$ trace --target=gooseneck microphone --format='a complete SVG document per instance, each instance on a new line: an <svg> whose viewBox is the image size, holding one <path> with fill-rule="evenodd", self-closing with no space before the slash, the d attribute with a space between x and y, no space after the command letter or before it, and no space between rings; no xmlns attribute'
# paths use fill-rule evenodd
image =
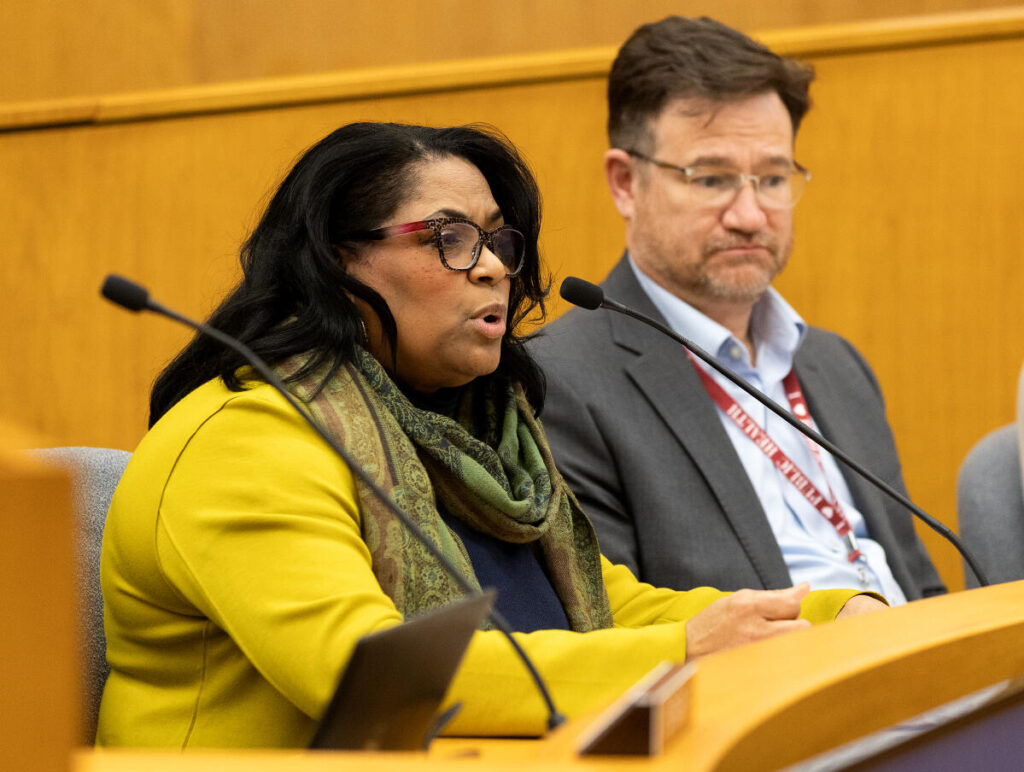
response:
<svg viewBox="0 0 1024 772"><path fill-rule="evenodd" d="M133 312L151 311L172 319L208 336L240 354L288 403L312 428L327 445L388 509L415 537L445 569L464 593L471 596L477 592L427 535L390 497L330 434L300 406L276 373L248 347L236 339L204 323L197 322L153 300L146 288L126 278L112 274L107 276L101 288L103 297ZM548 710L547 727L549 731L564 723L565 718L556 708L552 698L538 670L512 634L510 625L498 611L492 608L487 617L506 638L527 669Z"/></svg>
<svg viewBox="0 0 1024 772"><path fill-rule="evenodd" d="M567 277L560 286L560 294L563 299L586 310L605 308L633 318L670 337L819 446L826 450L875 487L899 503L953 545L963 557L973 571L981 586L988 586L989 582L974 557L951 530L853 459L834 444L790 414L786 409L756 389L697 345L656 320L605 297L601 287L577 277Z"/></svg>

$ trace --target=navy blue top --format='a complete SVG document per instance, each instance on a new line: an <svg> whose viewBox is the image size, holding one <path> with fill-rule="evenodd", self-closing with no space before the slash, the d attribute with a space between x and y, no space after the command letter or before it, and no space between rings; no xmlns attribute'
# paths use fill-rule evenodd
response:
<svg viewBox="0 0 1024 772"><path fill-rule="evenodd" d="M505 542L476 530L448 513L439 505L439 510L446 523L462 540L466 548L475 573L482 587L497 589L496 609L506 618L514 632L531 632L544 629L569 629L569 623L563 607L533 547L536 542L523 544Z"/></svg>
<svg viewBox="0 0 1024 772"><path fill-rule="evenodd" d="M562 604L553 587L535 548L536 543L510 543L476 530L446 511L438 500L438 510L446 524L459 536L466 548L474 571L482 587L497 589L496 609L506 618L514 632L531 632L544 629L569 629L569 623ZM449 415L453 415L461 389L442 389L430 396L402 387L403 392L417 408Z"/></svg>

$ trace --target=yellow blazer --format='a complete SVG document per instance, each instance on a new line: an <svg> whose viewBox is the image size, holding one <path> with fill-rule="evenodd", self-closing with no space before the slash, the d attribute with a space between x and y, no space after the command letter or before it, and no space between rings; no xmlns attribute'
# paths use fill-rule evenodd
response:
<svg viewBox="0 0 1024 772"><path fill-rule="evenodd" d="M358 637L402 622L402 617L375 580L368 551L360 535L360 513L351 472L269 386L261 384L241 393L230 392L218 378L195 390L170 411L142 440L113 499L104 537L101 571L110 676L103 695L97 741L101 745L177 747L300 746L307 744ZM552 630L516 635L548 681L558 708L571 717L608 702L659 661L685 659L685 621L724 594L708 587L680 593L639 583L627 569L603 560L603 574L614 618L615 628L587 633ZM477 631L447 699L464 703L448 734L539 734L546 712L525 670L499 632ZM816 622L832 619L855 590L812 593L804 603L803 616Z"/></svg>

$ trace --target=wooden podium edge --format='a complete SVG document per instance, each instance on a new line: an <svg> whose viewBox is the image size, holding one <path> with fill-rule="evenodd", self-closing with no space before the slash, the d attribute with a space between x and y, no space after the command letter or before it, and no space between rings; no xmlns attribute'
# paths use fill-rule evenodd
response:
<svg viewBox="0 0 1024 772"><path fill-rule="evenodd" d="M0 642L0 751L6 769L29 769L44 772L63 772L68 766L68 755L78 744L82 733L79 618L75 592L75 559L71 483L67 471L34 458L22 448L36 444L37 437L0 419L0 489L4 493L0 521L4 536L0 546L0 595L3 599L7 626Z"/></svg>
<svg viewBox="0 0 1024 772"><path fill-rule="evenodd" d="M934 598L769 640L702 659L694 681L693 712L690 725L670 755L685 760L696 769L735 770L776 769L814 756L996 683L1024 675L1024 585L1022 581Z"/></svg>

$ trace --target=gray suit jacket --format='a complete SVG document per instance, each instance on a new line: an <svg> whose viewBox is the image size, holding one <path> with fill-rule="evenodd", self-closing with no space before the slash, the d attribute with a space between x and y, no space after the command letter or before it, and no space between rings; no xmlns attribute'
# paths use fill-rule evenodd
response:
<svg viewBox="0 0 1024 772"><path fill-rule="evenodd" d="M785 587L793 583L757 496L707 394L677 343L643 324L613 312L575 309L546 327L530 346L548 378L548 396L541 416L557 464L596 527L604 555L629 567L645 582L680 589L706 585L724 589ZM810 328L795 358L795 369L815 420L823 434L898 490L905 492L900 465L877 381L864 359L846 340L826 331ZM913 527L911 514L844 468L850 491L872 537L883 546L894 576L910 600L946 591ZM602 285L609 297L660 321L664 321L623 258Z"/></svg>

